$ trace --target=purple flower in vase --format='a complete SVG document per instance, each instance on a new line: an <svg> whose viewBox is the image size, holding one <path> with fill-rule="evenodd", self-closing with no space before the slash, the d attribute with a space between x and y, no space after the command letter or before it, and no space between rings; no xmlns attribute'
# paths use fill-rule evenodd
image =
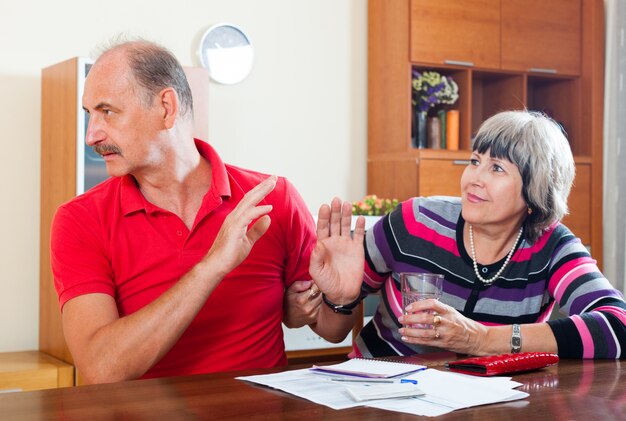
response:
<svg viewBox="0 0 626 421"><path fill-rule="evenodd" d="M413 98L412 102L414 107L421 112L427 112L430 108L440 104L454 104L458 98L458 87L451 77L443 76L437 72L433 71L425 71L421 73L415 69L412 70L412 84Z"/></svg>

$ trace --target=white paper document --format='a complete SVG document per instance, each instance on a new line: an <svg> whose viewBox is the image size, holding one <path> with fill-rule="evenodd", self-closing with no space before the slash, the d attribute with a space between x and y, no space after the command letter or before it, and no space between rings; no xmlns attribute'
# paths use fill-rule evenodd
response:
<svg viewBox="0 0 626 421"><path fill-rule="evenodd" d="M366 406L393 411L425 416L438 416L460 409L479 405L523 399L527 397L527 393L513 389L522 384L512 381L510 377L494 377L486 378L429 369L410 374L403 379L417 380L417 388L425 394L417 396L369 400L360 402L354 399L347 391L355 385L330 380L329 376L317 374L307 369L302 369L272 374L240 377L236 378L278 389L334 409L342 409L360 406ZM377 389L385 385L380 383L373 383ZM390 383L391 387L398 387L398 383Z"/></svg>

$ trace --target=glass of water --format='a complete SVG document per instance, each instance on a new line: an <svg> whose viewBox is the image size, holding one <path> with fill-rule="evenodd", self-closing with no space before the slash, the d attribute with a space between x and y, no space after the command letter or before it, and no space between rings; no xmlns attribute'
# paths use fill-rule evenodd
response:
<svg viewBox="0 0 626 421"><path fill-rule="evenodd" d="M407 314L405 309L410 303L427 299L434 299L439 300L442 294L442 290L444 277L442 274L420 273L416 273L402 272L400 276L401 289L403 305L403 313ZM419 324L412 327L425 328L431 327L428 325L421 325Z"/></svg>

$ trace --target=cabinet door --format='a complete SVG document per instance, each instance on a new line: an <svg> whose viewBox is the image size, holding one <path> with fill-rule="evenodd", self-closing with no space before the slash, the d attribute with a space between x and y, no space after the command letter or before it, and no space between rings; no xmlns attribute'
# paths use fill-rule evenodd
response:
<svg viewBox="0 0 626 421"><path fill-rule="evenodd" d="M494 68L500 68L500 0L411 0L410 33L410 60L416 64L422 62L429 63L465 64L479 67Z"/></svg>
<svg viewBox="0 0 626 421"><path fill-rule="evenodd" d="M574 75L580 75L581 59L581 0L506 0L501 3L502 11L502 68L510 70L533 71Z"/></svg>
<svg viewBox="0 0 626 421"><path fill-rule="evenodd" d="M454 196L460 196L460 182L462 174L469 163L467 160L426 159L421 159L418 163L418 182L419 196L431 196L435 195Z"/></svg>
<svg viewBox="0 0 626 421"><path fill-rule="evenodd" d="M386 198L394 198L402 201L415 196L419 193L417 185L417 172L416 157L405 156L401 158L396 157L394 158L376 157L368 159L368 169L367 192Z"/></svg>

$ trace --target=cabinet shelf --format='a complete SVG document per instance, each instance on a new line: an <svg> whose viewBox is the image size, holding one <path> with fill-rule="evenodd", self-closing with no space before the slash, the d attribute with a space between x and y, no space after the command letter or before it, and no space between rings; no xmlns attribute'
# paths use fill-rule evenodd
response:
<svg viewBox="0 0 626 421"><path fill-rule="evenodd" d="M443 109L459 109L461 114L460 131L460 150L471 150L471 140L483 121L501 111L525 109L542 112L559 122L570 140L573 154L590 155L590 148L588 143L577 141L580 137L580 109L579 78L557 75L536 75L523 72L481 70L440 66L429 66L413 65L412 68L421 72L434 71L446 76L452 77L459 87L459 100L453 105L447 105Z"/></svg>
<svg viewBox="0 0 626 421"><path fill-rule="evenodd" d="M567 134L577 167L577 175L569 201L571 213L564 221L591 249L600 266L602 257L602 121L604 62L604 0L442 0L435 2L424 0L369 0L368 103L368 193L405 200L410 197L437 194L459 195L460 161L468 160L472 139L483 121L501 111L526 109L544 112L560 124ZM459 98L455 104L445 108L459 109L459 151L413 148L412 143L412 124L413 116L411 76L414 69L421 71L432 70L453 78L459 89Z"/></svg>

